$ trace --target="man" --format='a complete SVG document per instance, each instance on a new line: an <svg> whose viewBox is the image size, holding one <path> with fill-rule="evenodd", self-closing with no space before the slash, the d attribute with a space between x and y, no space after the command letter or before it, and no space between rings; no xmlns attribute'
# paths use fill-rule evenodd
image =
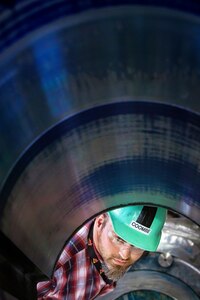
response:
<svg viewBox="0 0 200 300"><path fill-rule="evenodd" d="M142 257L146 251L156 251L160 241L162 229L164 225L166 217L166 209L158 207L148 206L126 206L101 214L81 228L73 237L65 247L56 265L55 271L52 280L38 283L37 287L38 293L38 300L46 299L73 300L87 300L94 299L98 296L111 292L115 288L117 280L122 277L129 267Z"/></svg>

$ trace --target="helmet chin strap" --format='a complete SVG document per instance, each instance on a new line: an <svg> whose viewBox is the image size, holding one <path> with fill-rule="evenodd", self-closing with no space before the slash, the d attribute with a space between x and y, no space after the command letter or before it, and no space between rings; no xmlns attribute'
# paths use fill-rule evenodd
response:
<svg viewBox="0 0 200 300"><path fill-rule="evenodd" d="M90 230L88 235L87 248L88 254L91 260L91 261L96 268L99 273L103 279L107 284L111 284L113 281L108 278L105 274L104 270L100 261L96 254L95 249L94 251L93 235L94 221L91 225Z"/></svg>

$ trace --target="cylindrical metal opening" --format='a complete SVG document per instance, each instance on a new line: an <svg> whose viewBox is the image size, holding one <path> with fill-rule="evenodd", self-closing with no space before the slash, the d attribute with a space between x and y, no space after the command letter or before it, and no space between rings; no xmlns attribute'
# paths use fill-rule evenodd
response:
<svg viewBox="0 0 200 300"><path fill-rule="evenodd" d="M74 232L88 220L103 211L123 205L136 204L149 204L163 206L191 219L194 223L199 224L200 149L199 82L200 59L199 42L200 28L199 17L190 1L183 7L191 8L188 13L178 5L137 5L118 1L117 6L111 1L104 1L98 6L81 4L75 0L76 5L63 14L61 9L53 3L47 7L42 4L33 10L23 0L16 8L16 13L12 20L7 13L1 16L0 23L8 26L1 26L2 39L0 61L0 151L1 163L0 173L1 199L0 208L1 218L0 227L3 234L9 239L47 276L51 276L54 265L65 242ZM43 23L32 22L48 11L52 11ZM25 31L23 23L29 17L30 22Z"/></svg>

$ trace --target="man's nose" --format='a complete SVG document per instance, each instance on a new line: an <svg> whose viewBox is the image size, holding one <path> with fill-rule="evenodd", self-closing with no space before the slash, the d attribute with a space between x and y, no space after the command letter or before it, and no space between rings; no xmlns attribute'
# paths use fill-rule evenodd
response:
<svg viewBox="0 0 200 300"><path fill-rule="evenodd" d="M126 246L121 248L119 252L119 254L121 257L121 258L125 260L129 258L130 257L131 247L132 246L128 245Z"/></svg>

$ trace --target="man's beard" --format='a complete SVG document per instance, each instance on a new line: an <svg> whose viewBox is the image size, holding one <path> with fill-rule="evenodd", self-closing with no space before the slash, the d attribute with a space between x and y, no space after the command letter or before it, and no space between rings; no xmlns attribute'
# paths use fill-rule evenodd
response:
<svg viewBox="0 0 200 300"><path fill-rule="evenodd" d="M103 259L102 266L103 269L106 276L111 280L116 281L120 279L128 269L129 269L130 265L122 266L116 264L116 265L112 263L112 259L115 257L107 257L103 245L102 239L100 237L99 246L100 253Z"/></svg>
<svg viewBox="0 0 200 300"><path fill-rule="evenodd" d="M129 267L125 267L127 268L121 266L115 265L116 266L111 266L111 264L108 268L108 266L104 261L102 264L103 271L104 269L105 274L110 280L117 281L125 274Z"/></svg>

